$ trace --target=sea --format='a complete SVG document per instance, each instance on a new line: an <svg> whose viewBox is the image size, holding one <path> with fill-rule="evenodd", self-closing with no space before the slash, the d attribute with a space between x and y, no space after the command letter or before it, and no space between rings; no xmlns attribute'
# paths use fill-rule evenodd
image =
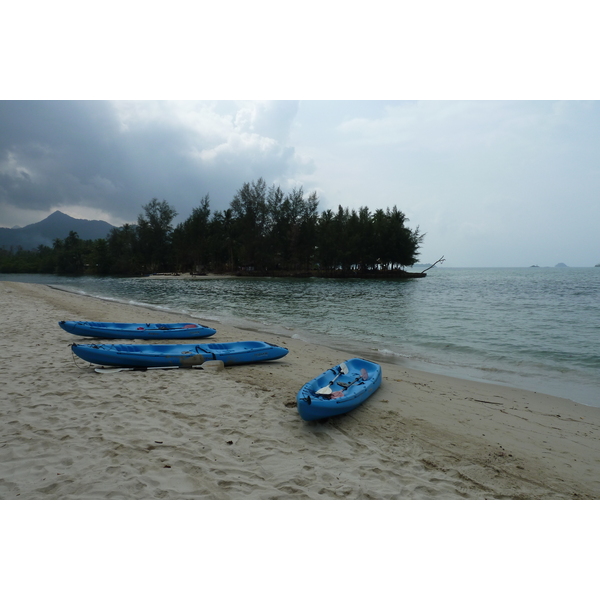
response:
<svg viewBox="0 0 600 600"><path fill-rule="evenodd" d="M230 278L156 278L74 277L0 274L0 280L40 283L71 292L180 314L183 320L214 321L233 325L248 332L245 339L260 339L260 333L269 332L342 350L350 356L361 356L384 364L393 363L428 372L509 386L566 398L581 404L600 407L600 268L545 267L521 268L449 268L436 266L428 271L425 278L386 280L234 277Z"/></svg>

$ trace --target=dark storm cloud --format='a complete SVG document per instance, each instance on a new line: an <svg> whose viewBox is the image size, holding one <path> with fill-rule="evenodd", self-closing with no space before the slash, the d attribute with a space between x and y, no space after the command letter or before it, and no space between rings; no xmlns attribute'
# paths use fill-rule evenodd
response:
<svg viewBox="0 0 600 600"><path fill-rule="evenodd" d="M102 187L101 173L109 168L105 157L110 133L116 129L117 124L107 104L98 102L0 102L0 201L7 204L41 210L65 201L77 203L82 196L93 196L94 188Z"/></svg>
<svg viewBox="0 0 600 600"><path fill-rule="evenodd" d="M263 177L268 183L292 177L301 164L286 143L297 108L296 102L264 103L190 103L75 101L0 101L0 205L46 211L59 205L76 205L97 208L125 221L135 220L143 205L155 197L168 200L185 219L204 194L210 193L212 210L227 208L236 190L245 182Z"/></svg>

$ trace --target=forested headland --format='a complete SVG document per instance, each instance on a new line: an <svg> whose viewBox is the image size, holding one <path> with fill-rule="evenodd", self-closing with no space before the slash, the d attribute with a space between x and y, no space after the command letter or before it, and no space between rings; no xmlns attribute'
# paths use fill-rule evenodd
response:
<svg viewBox="0 0 600 600"><path fill-rule="evenodd" d="M48 273L68 275L144 275L164 272L201 274L207 272L249 275L290 276L321 276L396 277L416 276L404 270L416 263L424 235L407 227L407 217L395 207L371 212L366 206L357 210L339 207L337 211L325 210L319 214L317 192L305 195L301 186L286 194L277 186L268 187L262 178L255 182L243 184L226 210L211 212L209 194L205 195L186 220L173 227L177 213L167 201L154 198L143 207L136 224L126 224L113 230L105 239L83 240L73 230L65 239L54 239L52 247L41 245L36 250L0 249L0 273Z"/></svg>

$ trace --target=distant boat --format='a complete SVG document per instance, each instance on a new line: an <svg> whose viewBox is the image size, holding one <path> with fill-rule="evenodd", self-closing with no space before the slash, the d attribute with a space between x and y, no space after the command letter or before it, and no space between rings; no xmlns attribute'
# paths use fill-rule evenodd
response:
<svg viewBox="0 0 600 600"><path fill-rule="evenodd" d="M539 265L531 265L530 269L531 268L539 268Z"/></svg>

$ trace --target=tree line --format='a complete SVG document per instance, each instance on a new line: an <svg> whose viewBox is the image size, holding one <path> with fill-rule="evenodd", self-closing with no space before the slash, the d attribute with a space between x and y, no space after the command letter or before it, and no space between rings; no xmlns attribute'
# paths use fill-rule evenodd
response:
<svg viewBox="0 0 600 600"><path fill-rule="evenodd" d="M105 239L83 240L73 230L65 239L54 239L52 248L41 244L36 250L0 250L0 272L116 275L136 275L160 272L276 274L329 274L355 272L371 273L387 270L401 270L416 263L424 235L407 227L407 217L395 207L371 212L366 206L352 211L339 205L337 212L326 210L319 214L317 192L305 195L301 186L286 194L274 185L269 188L261 178L240 187L226 210L211 212L209 194L204 196L188 218L176 226L172 224L178 212L167 202L154 198L143 207L136 223L114 228Z"/></svg>

